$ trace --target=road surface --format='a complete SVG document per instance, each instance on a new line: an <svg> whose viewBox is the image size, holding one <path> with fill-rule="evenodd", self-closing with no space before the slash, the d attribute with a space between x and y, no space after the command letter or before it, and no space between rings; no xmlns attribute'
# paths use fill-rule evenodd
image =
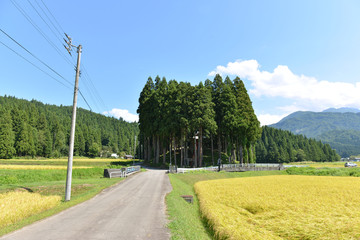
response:
<svg viewBox="0 0 360 240"><path fill-rule="evenodd" d="M73 207L51 217L23 228L0 238L8 240L53 240L57 239L61 240L82 239L90 240L111 239L157 239L155 240L169 239L170 235L169 231L166 227L166 218L165 195L172 190L169 179L164 170L148 170L148 171L136 174L130 177L116 186L106 190L95 197L83 203Z"/></svg>

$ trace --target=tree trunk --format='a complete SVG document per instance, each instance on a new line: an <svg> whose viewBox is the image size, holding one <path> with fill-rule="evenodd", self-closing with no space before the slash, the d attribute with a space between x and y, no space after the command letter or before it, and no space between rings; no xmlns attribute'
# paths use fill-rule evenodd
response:
<svg viewBox="0 0 360 240"><path fill-rule="evenodd" d="M225 136L224 143L224 151L226 154L227 156L228 154L228 142L226 137Z"/></svg>
<svg viewBox="0 0 360 240"><path fill-rule="evenodd" d="M253 163L256 163L256 156L255 149L255 145L251 145L252 151L252 155Z"/></svg>
<svg viewBox="0 0 360 240"><path fill-rule="evenodd" d="M202 167L203 163L203 153L202 142L203 132L202 127L200 127L199 132L199 167Z"/></svg>
<svg viewBox="0 0 360 240"><path fill-rule="evenodd" d="M230 145L232 146L231 153L232 163L235 163L236 159L235 148L234 144Z"/></svg>
<svg viewBox="0 0 360 240"><path fill-rule="evenodd" d="M156 138L153 134L152 142L152 146L153 154L154 162L156 162Z"/></svg>
<svg viewBox="0 0 360 240"><path fill-rule="evenodd" d="M171 157L172 147L171 138L170 136L169 146L170 160L170 165L172 165L172 155Z"/></svg>
<svg viewBox="0 0 360 240"><path fill-rule="evenodd" d="M218 134L218 149L219 159L221 159L221 137L219 132Z"/></svg>
<svg viewBox="0 0 360 240"><path fill-rule="evenodd" d="M184 156L186 161L185 162L186 165L189 166L188 151L188 142L186 141L187 139L187 135L185 134L184 149Z"/></svg>
<svg viewBox="0 0 360 240"><path fill-rule="evenodd" d="M173 140L174 146L173 145L174 153L174 165L176 166L177 165L176 152L176 140L174 136Z"/></svg>
<svg viewBox="0 0 360 240"><path fill-rule="evenodd" d="M212 162L212 166L214 166L214 159L213 144L213 137L211 133L211 152Z"/></svg>
<svg viewBox="0 0 360 240"><path fill-rule="evenodd" d="M180 148L180 154L181 152L180 157L180 166L183 167L183 162L184 158L183 149L184 151L183 144L184 141L183 136L183 132L181 132Z"/></svg>
<svg viewBox="0 0 360 240"><path fill-rule="evenodd" d="M160 139L158 135L157 137L157 141L156 145L157 143L156 148L156 163L159 163L159 159L160 149Z"/></svg>
<svg viewBox="0 0 360 240"><path fill-rule="evenodd" d="M250 155L249 151L249 147L248 146L244 146L246 147L246 154L247 152L246 157L246 163L249 164L249 153Z"/></svg>
<svg viewBox="0 0 360 240"><path fill-rule="evenodd" d="M239 148L240 162L242 164L244 164L243 153L243 147L240 143Z"/></svg>
<svg viewBox="0 0 360 240"><path fill-rule="evenodd" d="M194 166L196 169L197 165L197 150L196 139L194 136Z"/></svg>
<svg viewBox="0 0 360 240"><path fill-rule="evenodd" d="M150 162L151 156L151 145L150 147L151 144L150 137L148 137L147 144L147 158L148 162Z"/></svg>
<svg viewBox="0 0 360 240"><path fill-rule="evenodd" d="M147 160L147 149L146 151L147 145L147 139L145 136L144 140L143 151L143 158L146 163Z"/></svg>
<svg viewBox="0 0 360 240"><path fill-rule="evenodd" d="M166 162L166 145L164 141L162 145L163 153L163 164L167 163Z"/></svg>

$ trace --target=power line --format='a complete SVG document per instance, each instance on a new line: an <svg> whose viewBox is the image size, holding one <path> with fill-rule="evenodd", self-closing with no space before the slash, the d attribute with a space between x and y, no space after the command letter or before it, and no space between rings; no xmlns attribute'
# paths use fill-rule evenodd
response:
<svg viewBox="0 0 360 240"><path fill-rule="evenodd" d="M47 6L43 0L41 0L43 7L42 7L37 0L34 0L38 7L41 11L45 17L42 16L42 15L31 2L27 0L30 5L37 14L47 26L58 40L62 42L54 31L53 27L60 36L62 35L59 29L63 32L65 32L55 17ZM11 0L12 3L27 20L42 36L58 53L66 61L73 66L72 62L67 58L68 56L67 54L65 58L64 55L55 44L44 32L15 0ZM90 78L90 77L82 63L85 73L82 78L82 79L86 80L84 82L85 87L88 89L88 93L99 110L97 102L103 105L107 109L106 105L98 93L95 87ZM39 61L64 80L72 85L72 84L53 69L29 51L15 40L9 36L9 35L2 31L2 32L21 47L31 55ZM84 96L79 90L80 93L85 102L92 111L92 110L88 102ZM75 61L74 57L72 55L72 60ZM49 16L51 16L54 21L51 20ZM45 9L46 9L49 14L46 13ZM51 28L50 23L52 26Z"/></svg>
<svg viewBox="0 0 360 240"><path fill-rule="evenodd" d="M88 91L90 97L97 108L99 110L97 103L101 104L107 109L108 109L105 104L95 87L83 63L81 66L84 70L84 74L81 75L81 77L84 81L84 85ZM54 28L58 31L59 35L63 35L60 32L59 27L64 34L65 32L62 27L57 20L45 3L43 0L41 0L42 3L57 25L58 29L53 22L48 16L40 5L37 0L35 0L36 3L43 12ZM75 60L73 55L72 58Z"/></svg>
<svg viewBox="0 0 360 240"><path fill-rule="evenodd" d="M23 59L32 65L39 70L42 71L42 72L50 77L65 87L69 89L71 89L70 87L66 85L62 82L52 76L39 67L35 64L30 61L24 57L19 53L14 50L1 41L0 42L0 43L10 50Z"/></svg>
<svg viewBox="0 0 360 240"><path fill-rule="evenodd" d="M52 71L64 80L71 85L72 85L72 83L66 79L56 71L47 64L40 59L32 53L18 42L8 34L0 28L0 31L13 41L19 46L31 55Z"/></svg>
<svg viewBox="0 0 360 240"><path fill-rule="evenodd" d="M61 38L62 36L63 35L55 25L48 15L47 15L45 11L40 5L37 0L35 0L35 2L44 14L54 28L58 33ZM45 4L44 4L46 8L47 8ZM50 13L52 15L50 11L48 10Z"/></svg>
<svg viewBox="0 0 360 240"><path fill-rule="evenodd" d="M31 18L23 9L15 0L11 0L12 3L19 11L28 21L42 36L58 53L61 57L71 65L73 66L73 64L59 49L48 37L40 28Z"/></svg>
<svg viewBox="0 0 360 240"><path fill-rule="evenodd" d="M57 39L58 39L61 44L62 42L61 37L60 39L58 35L57 37L57 35L47 22L41 15L39 12L29 0L27 0L28 2L38 15L47 26Z"/></svg>
<svg viewBox="0 0 360 240"><path fill-rule="evenodd" d="M59 23L49 9L43 1L44 0L41 0L41 1L47 10L53 18L59 27L62 31L64 34L65 32Z"/></svg>
<svg viewBox="0 0 360 240"><path fill-rule="evenodd" d="M82 66L82 67L84 70L85 75L88 80L90 84L90 89L92 89L96 98L97 98L100 104L102 104L103 107L105 107L105 109L109 109L108 108L101 97L93 83L93 82L90 77L90 75L89 75L87 70L86 70L85 66Z"/></svg>
<svg viewBox="0 0 360 240"><path fill-rule="evenodd" d="M91 112L92 110L92 109L88 103L86 99L83 95L81 91L79 90L81 89L78 89L80 94L87 105L90 109Z"/></svg>

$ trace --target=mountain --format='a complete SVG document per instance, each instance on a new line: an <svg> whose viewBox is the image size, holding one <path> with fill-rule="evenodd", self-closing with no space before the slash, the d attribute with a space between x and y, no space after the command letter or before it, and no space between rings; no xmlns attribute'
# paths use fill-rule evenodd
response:
<svg viewBox="0 0 360 240"><path fill-rule="evenodd" d="M330 108L323 111L324 112L333 112L344 113L349 112L356 113L360 113L360 110L355 108L347 108L343 107L345 108L337 108L339 109L334 108Z"/></svg>
<svg viewBox="0 0 360 240"><path fill-rule="evenodd" d="M317 139L329 144L333 148L343 157L346 157L351 155L360 154L360 111L357 109L343 108L341 109L328 109L322 112L317 112L301 111L293 113L283 119L277 123L269 126L276 128L290 131L296 134L302 134L308 137Z"/></svg>

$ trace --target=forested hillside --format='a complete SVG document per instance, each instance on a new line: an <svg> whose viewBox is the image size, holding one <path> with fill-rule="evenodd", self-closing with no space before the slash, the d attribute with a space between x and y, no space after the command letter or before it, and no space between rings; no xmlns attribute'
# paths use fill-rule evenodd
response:
<svg viewBox="0 0 360 240"><path fill-rule="evenodd" d="M356 109L345 109L328 109L323 112L296 112L286 117L279 122L269 126L290 131L296 134L302 134L308 137L315 138L329 144L333 148L343 157L360 154L360 113L356 113ZM347 111L353 111L351 112L345 112Z"/></svg>
<svg viewBox="0 0 360 240"><path fill-rule="evenodd" d="M255 161L253 148L261 133L260 124L253 110L251 101L243 82L238 77L232 80L227 76L224 81L220 75L216 75L213 81L209 80L194 86L189 83L172 80L168 82L165 78L156 77L154 82L150 77L140 94L138 110L141 142L144 146L144 156L147 161L154 159L154 163L159 163L160 154L165 164L168 149L170 160L172 150L175 163L180 165L203 166L204 145L212 157L212 165L215 159L221 158L221 153L225 153L241 163ZM180 153L180 159L176 160L176 153ZM214 148L218 149L214 157Z"/></svg>
<svg viewBox="0 0 360 240"><path fill-rule="evenodd" d="M68 146L71 122L72 107L68 106L62 106L48 105L34 100L29 101L6 96L0 98L0 158L10 158L16 156L32 156L55 157L66 156L68 153ZM123 152L133 154L134 136L138 134L139 132L137 123L132 123L98 114L79 108L77 114L74 154L80 156L88 156L92 157L97 156Z"/></svg>
<svg viewBox="0 0 360 240"><path fill-rule="evenodd" d="M318 162L331 161L336 161L340 160L340 156L331 148L329 144L324 144L320 141L315 140L310 138L310 139L302 135L295 135L289 131L276 129L271 127L264 126L262 129L262 137L257 141L256 148L256 158L257 162L272 163L283 163L301 161L314 161Z"/></svg>

